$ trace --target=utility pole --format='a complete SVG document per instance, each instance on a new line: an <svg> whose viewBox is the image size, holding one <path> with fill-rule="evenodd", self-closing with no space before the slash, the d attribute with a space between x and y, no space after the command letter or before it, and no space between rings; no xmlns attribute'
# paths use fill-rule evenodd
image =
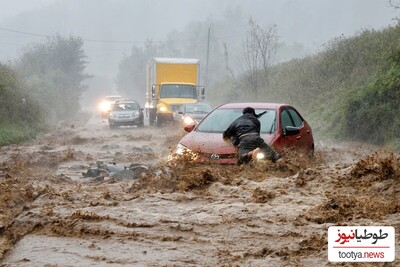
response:
<svg viewBox="0 0 400 267"><path fill-rule="evenodd" d="M208 32L207 49L206 63L205 80L205 87L208 88L208 73L209 57L210 41L210 28L208 28Z"/></svg>

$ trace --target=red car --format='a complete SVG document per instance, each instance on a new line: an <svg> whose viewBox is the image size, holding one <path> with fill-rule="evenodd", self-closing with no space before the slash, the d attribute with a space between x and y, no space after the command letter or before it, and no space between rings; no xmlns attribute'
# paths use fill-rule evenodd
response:
<svg viewBox="0 0 400 267"><path fill-rule="evenodd" d="M294 148L302 150L311 155L314 153L314 142L311 127L293 106L285 104L267 103L231 103L221 105L213 110L197 125L191 125L185 126L185 131L190 132L181 139L176 150L176 154L181 154L190 155L193 160L200 162L231 163L236 163L236 147L223 141L222 134L235 119L242 115L242 112L245 107L253 107L258 114L264 111L268 112L259 118L261 125L261 136L267 143L275 148L281 154L285 148Z"/></svg>

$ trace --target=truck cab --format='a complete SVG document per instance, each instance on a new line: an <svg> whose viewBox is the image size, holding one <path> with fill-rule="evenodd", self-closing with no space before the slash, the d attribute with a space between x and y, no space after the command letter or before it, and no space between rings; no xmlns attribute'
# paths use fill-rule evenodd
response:
<svg viewBox="0 0 400 267"><path fill-rule="evenodd" d="M147 70L147 74L146 111L146 116L150 125L154 125L159 126L165 123L174 121L173 114L178 110L180 105L188 103L195 103L204 98L204 87L199 86L199 59L167 58L154 58L148 63Z"/></svg>

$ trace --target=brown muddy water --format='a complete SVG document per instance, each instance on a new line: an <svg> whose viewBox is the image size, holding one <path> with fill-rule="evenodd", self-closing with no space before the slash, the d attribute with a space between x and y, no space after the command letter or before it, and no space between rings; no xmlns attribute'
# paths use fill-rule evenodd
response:
<svg viewBox="0 0 400 267"><path fill-rule="evenodd" d="M327 228L333 225L390 225L400 234L400 155L355 143L328 145L317 141L317 157L311 161L295 154L289 154L278 164L265 163L249 166L192 165L185 162L169 163L167 158L184 132L180 129L170 127L156 128L152 127L109 129L107 123L95 116L84 114L80 119L64 122L51 132L29 143L0 148L0 266L331 266L327 254ZM100 169L96 177L84 177L84 173L100 162L107 164L114 162L116 168L140 165L125 175L115 175ZM397 236L396 261L388 265L370 264L369 266L400 266L399 239ZM341 266L365 266L365 264L341 264Z"/></svg>

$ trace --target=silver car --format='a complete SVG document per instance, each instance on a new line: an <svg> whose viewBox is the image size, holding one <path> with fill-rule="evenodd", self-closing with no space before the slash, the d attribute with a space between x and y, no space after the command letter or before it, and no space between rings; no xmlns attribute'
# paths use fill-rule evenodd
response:
<svg viewBox="0 0 400 267"><path fill-rule="evenodd" d="M109 128L115 128L119 126L131 126L135 125L140 127L144 125L143 108L140 108L140 106L136 101L128 100L118 101L113 104L109 116Z"/></svg>
<svg viewBox="0 0 400 267"><path fill-rule="evenodd" d="M198 103L181 104L178 109L177 112L174 113L174 117L175 121L184 126L192 124L198 124L212 109L212 107L205 103L201 102L199 103Z"/></svg>

